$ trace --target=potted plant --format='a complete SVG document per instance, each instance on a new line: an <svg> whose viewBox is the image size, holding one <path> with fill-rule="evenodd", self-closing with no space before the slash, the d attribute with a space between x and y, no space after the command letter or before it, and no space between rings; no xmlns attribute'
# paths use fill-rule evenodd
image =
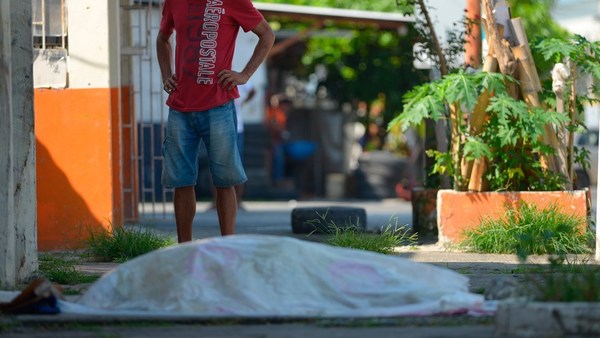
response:
<svg viewBox="0 0 600 338"><path fill-rule="evenodd" d="M585 217L587 213L587 197L585 191L574 190L576 181L573 168L576 161L587 166L587 154L573 147L573 134L580 126L578 112L585 97L579 97L575 89L578 71L600 78L600 43L588 41L576 35L569 40L547 39L536 45L533 50L546 60L559 63L552 81L540 81L530 47L519 19L508 20L511 26L503 28L514 33L510 42L501 35L489 1L482 1L486 16L485 25L490 53L487 57L482 72L459 70L444 76L438 80L415 87L405 95L403 111L389 124L390 128L399 126L403 130L422 123L427 119L445 120L449 128L450 144L447 152L429 150L427 154L436 160L431 172L452 176L453 190L441 190L438 194L437 207L438 235L441 242L459 242L463 232L479 223L481 217L503 212L506 203L513 204L523 201L536 204L543 208L552 203Z"/></svg>

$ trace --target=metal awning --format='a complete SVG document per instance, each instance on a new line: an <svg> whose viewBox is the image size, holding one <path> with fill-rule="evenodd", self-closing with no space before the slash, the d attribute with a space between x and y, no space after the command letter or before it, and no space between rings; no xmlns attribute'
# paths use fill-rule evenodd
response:
<svg viewBox="0 0 600 338"><path fill-rule="evenodd" d="M413 16L400 13L381 12L373 11L344 9L323 7L305 6L256 2L254 2L255 7L266 17L271 18L287 18L300 21L313 20L330 20L336 22L375 25L382 28L392 29L402 27L415 21Z"/></svg>

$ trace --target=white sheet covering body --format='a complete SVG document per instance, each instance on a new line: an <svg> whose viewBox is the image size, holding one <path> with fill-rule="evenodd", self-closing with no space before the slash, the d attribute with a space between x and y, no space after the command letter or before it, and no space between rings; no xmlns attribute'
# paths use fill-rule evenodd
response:
<svg viewBox="0 0 600 338"><path fill-rule="evenodd" d="M73 308L76 313L84 308L110 311L113 315L121 311L125 313L174 314L200 316L226 316L347 317L425 315L475 309L483 305L483 297L468 292L468 278L450 270L393 256L358 250L336 247L287 237L254 235L237 235L200 240L155 251L122 264L92 285Z"/></svg>

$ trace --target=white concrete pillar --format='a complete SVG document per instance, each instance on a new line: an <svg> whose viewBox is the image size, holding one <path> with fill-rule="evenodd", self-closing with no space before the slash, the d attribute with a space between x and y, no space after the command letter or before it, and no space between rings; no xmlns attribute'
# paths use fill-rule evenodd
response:
<svg viewBox="0 0 600 338"><path fill-rule="evenodd" d="M0 174L0 287L13 287L27 278L37 269L36 201L35 174L35 137L34 133L32 55L31 10L31 1L13 0L3 0L0 4Z"/></svg>
<svg viewBox="0 0 600 338"><path fill-rule="evenodd" d="M119 2L112 0L66 0L68 10L69 68L69 88L73 89L84 88L103 88L118 87L120 76L119 32L120 28L119 17Z"/></svg>

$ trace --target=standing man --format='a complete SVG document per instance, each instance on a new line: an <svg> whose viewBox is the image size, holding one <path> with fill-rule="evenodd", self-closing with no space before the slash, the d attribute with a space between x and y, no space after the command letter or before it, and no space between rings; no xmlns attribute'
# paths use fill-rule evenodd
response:
<svg viewBox="0 0 600 338"><path fill-rule="evenodd" d="M256 91L251 81L249 81L242 85L238 86L239 96L234 102L237 120L237 144L240 155L242 159L242 163L243 165L244 151L244 125L243 118L245 106L254 96ZM245 209L242 203L244 190L244 184L239 184L234 187L236 195L237 204L238 210L245 210Z"/></svg>
<svg viewBox="0 0 600 338"><path fill-rule="evenodd" d="M246 83L238 86L239 97L234 100L234 104L236 112L237 124L237 145L243 165L244 151L244 132L243 113L244 105L254 97L255 90L250 80ZM239 184L234 187L235 191L238 210L245 210L242 201L243 201L244 185L243 184ZM211 189L212 199L211 205L209 206L208 210L216 210L216 189L213 183L213 188Z"/></svg>
<svg viewBox="0 0 600 338"><path fill-rule="evenodd" d="M247 179L237 147L236 114L233 100L239 96L237 86L246 83L266 57L274 42L274 35L269 25L249 0L226 1L222 0L165 0L160 28L157 39L157 55L163 82L163 88L170 95L166 103L169 107L166 137L163 144L164 163L162 181L163 186L174 188L174 204L178 238L179 242L191 241L193 220L196 212L196 204L194 186L197 179L199 146L203 140L207 150L212 181L216 188L216 202L221 235L234 235L237 207L234 186L244 183ZM260 39L242 72L231 71L236 38L240 27L245 31L252 31ZM172 68L170 35L176 30L175 55L175 72Z"/></svg>

